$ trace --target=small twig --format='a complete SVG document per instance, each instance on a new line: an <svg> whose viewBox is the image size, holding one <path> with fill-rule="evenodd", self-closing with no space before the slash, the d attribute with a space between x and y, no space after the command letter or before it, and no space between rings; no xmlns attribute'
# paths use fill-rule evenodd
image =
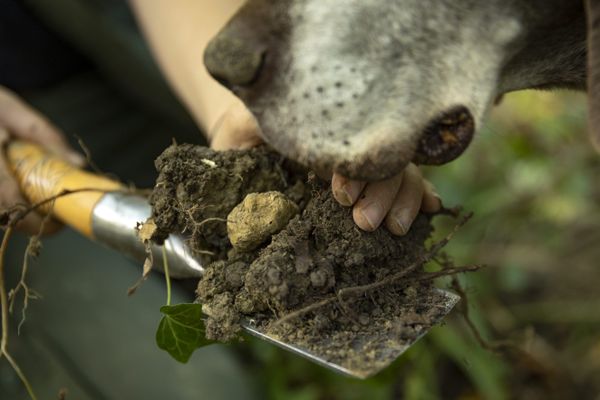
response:
<svg viewBox="0 0 600 400"><path fill-rule="evenodd" d="M295 311L291 312L274 322L275 326L279 325L302 316L310 312L330 304L336 301L343 305L343 297L345 296L362 294L372 290L392 284L405 277L420 267L434 258L437 254L452 238L455 233L472 217L472 213L465 215L448 235L437 243L433 244L427 253L419 258L412 264L397 273L375 282L369 284L344 288L340 289L337 293ZM466 272L479 269L479 267L465 267L461 268L457 268L455 273ZM439 276L443 276L443 274L433 273L427 276L427 279L433 279Z"/></svg>
<svg viewBox="0 0 600 400"><path fill-rule="evenodd" d="M2 336L0 340L0 359L3 355L7 360L25 387L31 399L36 400L37 398L27 378L10 354L7 349L9 335L8 328L8 301L4 276L5 258L6 250L8 246L9 240L12 235L13 228L9 226L5 231L1 246L0 247L0 300L2 332Z"/></svg>
<svg viewBox="0 0 600 400"><path fill-rule="evenodd" d="M399 272L379 281L374 282L370 284L341 289L337 292L340 299L344 296L369 291L395 282L411 273L421 266L432 260L448 243L459 229L472 217L472 213L469 213L462 219L446 237L432 245L428 252L423 256L419 257L415 262Z"/></svg>
<svg viewBox="0 0 600 400"><path fill-rule="evenodd" d="M222 218L215 217L211 217L204 220L199 223L198 223L196 227L198 228L204 225L205 223L217 221L218 222L227 222L227 220Z"/></svg>
<svg viewBox="0 0 600 400"><path fill-rule="evenodd" d="M311 304L298 310L291 312L284 316L274 322L274 326L281 325L291 320L293 320L313 311L330 304L337 300L337 296L330 296L319 301Z"/></svg>
<svg viewBox="0 0 600 400"><path fill-rule="evenodd" d="M425 273L421 278L420 276L418 280L423 281L427 281L439 278L439 277L450 276L468 272L474 272L485 267L482 265L468 265L470 266L452 267L448 267L443 270L429 273Z"/></svg>
<svg viewBox="0 0 600 400"><path fill-rule="evenodd" d="M83 192L94 191L98 191L103 192L107 191L106 189L94 188L81 188L72 190L68 189L63 189L58 193L38 202L28 206L24 205L18 205L6 211L6 213L12 217L8 221L7 227L14 227L19 222L27 215L32 212L35 211L49 203L53 202L59 198L78 193Z"/></svg>
<svg viewBox="0 0 600 400"><path fill-rule="evenodd" d="M4 351L2 354L4 355L11 366L24 385L28 394L32 400L38 400L27 378L22 371L19 366L16 362L8 352Z"/></svg>
<svg viewBox="0 0 600 400"><path fill-rule="evenodd" d="M87 164L92 170L98 174L102 175L106 175L97 165L93 160L91 153L91 152L81 137L77 135L74 135L82 151L84 152Z"/></svg>
<svg viewBox="0 0 600 400"><path fill-rule="evenodd" d="M26 319L26 313L29 303L29 299L37 299L41 298L41 295L27 285L26 278L29 267L29 259L38 255L41 247L40 238L44 231L46 225L51 218L51 213L47 213L43 218L37 233L36 235L30 237L29 242L24 253L23 262L20 279L17 285L9 293L9 301L10 299L9 311L12 315L16 297L20 289L22 288L24 292L23 299L23 306L21 311L22 317L17 328L17 335L20 335L20 330Z"/></svg>
<svg viewBox="0 0 600 400"><path fill-rule="evenodd" d="M167 300L166 305L169 306L171 305L171 286L168 262L166 248L163 244L162 251L164 272L167 290Z"/></svg>
<svg viewBox="0 0 600 400"><path fill-rule="evenodd" d="M151 242L147 242L143 244L145 248L146 258L143 264L142 274L136 282L132 286L128 288L127 293L128 297L134 295L139 288L147 279L151 271L154 264L154 258L153 253L151 250Z"/></svg>
<svg viewBox="0 0 600 400"><path fill-rule="evenodd" d="M437 215L445 215L457 218L460 214L462 210L462 207L458 206L449 208L442 206L439 211L434 214Z"/></svg>
<svg viewBox="0 0 600 400"><path fill-rule="evenodd" d="M23 304L21 312L22 316L17 328L17 335L20 335L20 330L26 319L26 313L29 303L29 299L39 299L41 296L34 290L29 287L26 282L26 278L29 266L30 252L30 248L34 240L38 240L36 236L31 237L23 258L23 263L21 271L21 276L19 281L15 288L10 291L8 296L10 301L9 307L9 311L12 315L14 305L17 295L22 288L23 290Z"/></svg>
<svg viewBox="0 0 600 400"><path fill-rule="evenodd" d="M517 349L517 347L511 343L507 342L489 342L485 339L483 337L470 316L469 307L469 303L467 295L455 276L452 280L452 289L456 291L459 296L461 297L460 308L463 318L476 340L482 348L497 354L502 354L508 351Z"/></svg>
<svg viewBox="0 0 600 400"><path fill-rule="evenodd" d="M0 340L0 357L6 353L6 347L8 339L8 302L4 276L4 267L5 255L9 240L12 235L13 229L14 228L10 227L5 230L4 235L0 249L0 302L2 313L1 317L2 329L2 336Z"/></svg>
<svg viewBox="0 0 600 400"><path fill-rule="evenodd" d="M195 250L196 253L211 256L215 256L216 254L217 253L207 250Z"/></svg>

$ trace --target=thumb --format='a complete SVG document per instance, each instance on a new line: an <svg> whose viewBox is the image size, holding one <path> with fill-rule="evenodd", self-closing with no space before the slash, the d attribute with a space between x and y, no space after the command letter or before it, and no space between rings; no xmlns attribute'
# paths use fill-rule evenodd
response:
<svg viewBox="0 0 600 400"><path fill-rule="evenodd" d="M229 108L217 122L210 135L212 137L211 146L214 150L245 149L254 147L262 143L261 132L257 121L247 108L240 103Z"/></svg>
<svg viewBox="0 0 600 400"><path fill-rule="evenodd" d="M65 139L64 134L45 117L37 111L21 100L18 96L7 89L0 87L0 126L6 129L10 134L13 137L33 142L39 144L74 164L79 166L85 164L85 158L70 147Z"/></svg>

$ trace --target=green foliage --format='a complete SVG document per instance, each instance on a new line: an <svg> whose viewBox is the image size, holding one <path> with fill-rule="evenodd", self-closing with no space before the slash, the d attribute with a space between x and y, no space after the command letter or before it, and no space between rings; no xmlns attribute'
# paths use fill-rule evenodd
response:
<svg viewBox="0 0 600 400"><path fill-rule="evenodd" d="M186 363L189 359L192 353L199 348L213 343L205 338L201 307L201 304L178 304L173 306L168 305L160 308L160 311L163 315L157 330L156 336L156 340L158 347L166 351L179 362Z"/></svg>

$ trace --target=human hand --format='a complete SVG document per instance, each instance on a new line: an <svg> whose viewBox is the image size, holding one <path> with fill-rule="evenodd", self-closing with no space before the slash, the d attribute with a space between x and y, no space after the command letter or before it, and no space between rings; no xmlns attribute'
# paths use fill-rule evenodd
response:
<svg viewBox="0 0 600 400"><path fill-rule="evenodd" d="M403 235L407 233L420 210L429 213L438 212L442 206L440 198L435 191L431 183L424 179L418 167L411 163L402 171L393 177L386 180L375 182L366 182L351 180L334 173L332 180L332 188L333 194L337 201L344 206L353 206L353 218L358 227L366 231L374 231L384 222L389 231L395 235Z"/></svg>
<svg viewBox="0 0 600 400"><path fill-rule="evenodd" d="M263 143L260 133L260 128L255 118L242 102L236 99L223 115L219 118L209 133L210 145L214 150L247 149Z"/></svg>
<svg viewBox="0 0 600 400"><path fill-rule="evenodd" d="M376 229L384 222L389 231L397 236L406 234L420 210L430 213L439 211L441 207L441 200L430 183L422 177L420 170L413 164L409 164L404 170L394 177L383 181L367 183L348 179L336 173L332 176L332 190L335 199L343 206L353 206L353 218L358 227L366 231L372 231ZM241 102L236 102L219 120L212 131L211 147L216 150L239 149L249 148L261 144L260 129L256 120Z"/></svg>
<svg viewBox="0 0 600 400"><path fill-rule="evenodd" d="M0 86L0 145L4 151L0 151L0 211L8 210L18 204L27 204L20 191L19 186L11 172L5 156L4 147L13 138L34 142L40 145L71 163L78 166L84 165L85 160L82 156L71 149L60 130L38 112L25 103L15 94L3 86ZM31 234L38 234L44 217L34 212L27 214L15 227ZM57 230L61 225L53 221L48 221L44 226L44 233L50 233Z"/></svg>

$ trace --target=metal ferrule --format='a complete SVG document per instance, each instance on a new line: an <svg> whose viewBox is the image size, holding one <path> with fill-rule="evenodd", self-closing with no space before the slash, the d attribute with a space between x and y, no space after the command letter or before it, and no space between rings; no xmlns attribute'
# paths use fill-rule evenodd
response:
<svg viewBox="0 0 600 400"><path fill-rule="evenodd" d="M144 246L137 236L136 225L147 220L151 215L151 208L146 199L137 195L115 192L109 192L104 195L95 206L92 217L92 227L95 240L132 258L141 262L147 257ZM189 278L200 277L203 272L203 268L198 260L194 258L183 237L179 235L171 234L164 244L166 251L169 270L169 275L174 278ZM162 246L152 245L152 251L154 260L153 269L163 272Z"/></svg>

